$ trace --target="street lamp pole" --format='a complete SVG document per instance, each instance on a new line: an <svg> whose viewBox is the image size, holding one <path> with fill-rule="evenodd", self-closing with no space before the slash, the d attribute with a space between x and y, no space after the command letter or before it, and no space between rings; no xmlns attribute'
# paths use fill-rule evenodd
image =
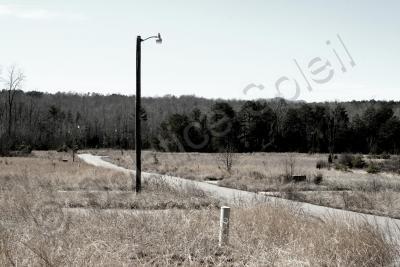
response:
<svg viewBox="0 0 400 267"><path fill-rule="evenodd" d="M135 140L136 162L136 192L140 194L141 188L141 132L141 120L140 116L141 106L141 43L142 41L141 36L137 36L136 65L136 107L135 126L136 124L135 131Z"/></svg>
<svg viewBox="0 0 400 267"><path fill-rule="evenodd" d="M156 39L156 43L162 43L162 39L160 34L156 35L158 36L153 36L143 39L139 36L137 36L136 51L136 101L135 110L136 114L135 119L135 140L136 162L136 185L135 187L136 193L140 193L142 188L141 183L141 152L142 148L141 137L141 43L149 39L154 38Z"/></svg>

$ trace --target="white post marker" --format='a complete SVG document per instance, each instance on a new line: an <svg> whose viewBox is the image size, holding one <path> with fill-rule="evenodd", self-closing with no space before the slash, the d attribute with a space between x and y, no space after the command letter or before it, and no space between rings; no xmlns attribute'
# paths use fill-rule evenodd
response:
<svg viewBox="0 0 400 267"><path fill-rule="evenodd" d="M230 212L230 207L224 206L222 208L221 206L220 221L220 225L219 242L219 246L222 246L227 244L228 242L229 236L229 232Z"/></svg>

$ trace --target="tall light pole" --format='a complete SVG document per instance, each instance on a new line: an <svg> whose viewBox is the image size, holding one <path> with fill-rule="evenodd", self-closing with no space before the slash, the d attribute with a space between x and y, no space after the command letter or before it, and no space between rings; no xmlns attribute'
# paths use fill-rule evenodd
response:
<svg viewBox="0 0 400 267"><path fill-rule="evenodd" d="M136 185L135 189L138 194L141 190L141 152L142 148L141 139L141 43L149 39L155 38L157 43L162 43L162 38L159 32L157 36L153 36L143 39L139 36L137 36L136 53L136 105L135 128L135 140L136 162Z"/></svg>

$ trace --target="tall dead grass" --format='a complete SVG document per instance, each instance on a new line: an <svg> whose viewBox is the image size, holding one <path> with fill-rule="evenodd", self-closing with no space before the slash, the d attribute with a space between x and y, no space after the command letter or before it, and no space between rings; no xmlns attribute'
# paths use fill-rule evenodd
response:
<svg viewBox="0 0 400 267"><path fill-rule="evenodd" d="M167 266L171 265L196 266L212 265L245 266L381 266L391 264L397 256L396 248L374 225L364 224L357 224L350 221L344 223L334 218L329 218L323 221L307 217L295 207L282 207L267 203L253 208L233 207L229 246L218 248L219 211L212 205L199 206L188 204L181 208L167 206L162 212L154 207L165 200L172 201L177 198L186 203L192 203L193 199L206 199L207 195L195 188L182 189L178 188L168 188L162 180L148 185L150 197L146 197L145 193L140 196L143 207L148 207L146 212L128 213L117 209L105 210L83 206L88 213L72 212L67 208L57 192L68 188L96 194L96 179L100 181L101 187L116 188L130 179L122 174L99 170L94 173L94 168L83 164L60 165L57 161L55 171L51 160L9 159L6 167L0 169L0 266ZM26 164L28 171L23 168L16 162ZM89 183L84 182L86 178L94 179ZM109 201L115 201L114 196L110 195Z"/></svg>
<svg viewBox="0 0 400 267"><path fill-rule="evenodd" d="M173 210L168 212L146 213L131 215L117 212L109 213L93 213L89 216L77 216L72 217L67 231L60 234L46 235L36 229L34 225L25 224L18 227L9 228L1 232L1 239L0 265L5 266L11 265L86 266L172 266L205 266L221 265L236 266L385 266L393 263L397 255L396 248L385 240L383 236L373 226L366 224L344 224L332 218L324 222L306 218L295 211L276 206L264 205L247 209L233 209L229 245L222 248L218 248L218 210L210 209L193 211L187 210Z"/></svg>
<svg viewBox="0 0 400 267"><path fill-rule="evenodd" d="M227 187L256 192L272 192L276 195L298 201L378 215L400 218L400 176L394 173L369 174L364 170L353 170L343 171L332 168L328 169L316 169L316 163L321 160L326 160L327 155L322 154L278 153L244 153L235 155L235 161L229 173L224 168L220 168L214 154L200 153L161 153L146 151L143 154L143 167L145 171L167 174L195 180L210 180L217 181L218 185ZM110 160L115 164L129 168L135 165L132 151L127 151L122 155L120 151L110 150L96 150L90 152L110 156ZM307 175L307 182L294 183L290 182L292 175ZM342 198L343 191L352 191L348 198ZM354 158L360 159L360 155Z"/></svg>

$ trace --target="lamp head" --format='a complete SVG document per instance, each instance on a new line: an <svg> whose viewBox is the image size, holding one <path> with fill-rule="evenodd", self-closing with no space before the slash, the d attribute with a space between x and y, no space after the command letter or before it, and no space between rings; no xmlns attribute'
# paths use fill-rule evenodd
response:
<svg viewBox="0 0 400 267"><path fill-rule="evenodd" d="M161 44L162 43L162 39L160 33L158 33L156 41L156 43Z"/></svg>

